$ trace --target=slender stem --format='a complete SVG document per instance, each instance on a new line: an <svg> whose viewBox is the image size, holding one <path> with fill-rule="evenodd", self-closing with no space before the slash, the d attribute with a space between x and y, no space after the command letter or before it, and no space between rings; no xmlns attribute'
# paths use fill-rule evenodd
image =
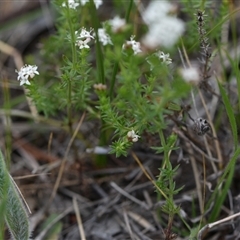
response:
<svg viewBox="0 0 240 240"><path fill-rule="evenodd" d="M162 146L164 147L162 148L165 148L166 144L164 135L162 130L160 130L159 133L160 138ZM165 168L166 164L166 151L164 150L164 161L162 167L163 168ZM161 174L160 175L161 177Z"/></svg>
<svg viewBox="0 0 240 240"><path fill-rule="evenodd" d="M118 71L119 66L119 62L117 61L115 61L113 69L112 77L110 85L110 97L112 100L113 96L114 88L116 80L116 75ZM127 12L126 11L125 19L128 24L130 16L130 15L133 4L133 0L130 0Z"/></svg>
<svg viewBox="0 0 240 240"><path fill-rule="evenodd" d="M119 65L117 60L114 64L113 73L112 72L112 77L110 85L110 98L113 99L114 89L115 84L116 80L116 76L118 71Z"/></svg>
<svg viewBox="0 0 240 240"><path fill-rule="evenodd" d="M128 9L126 13L125 18L126 22L128 23L131 11L133 4L133 0L130 0L129 3Z"/></svg>
<svg viewBox="0 0 240 240"><path fill-rule="evenodd" d="M71 42L72 58L73 69L75 69L77 60L76 54L75 43L75 31L74 31L71 19L70 9L68 5L67 9L67 16L69 28L71 38ZM68 90L67 88L68 96L67 112L68 120L68 124L71 135L73 131L72 128L72 84L71 80L73 79L68 78ZM68 2L66 3L68 4Z"/></svg>
<svg viewBox="0 0 240 240"><path fill-rule="evenodd" d="M98 33L99 23L98 17L95 4L94 4L93 0L90 0L90 4L91 4L90 8L91 14L92 23L94 28L96 41L96 54L97 68L97 72L99 80L100 83L105 84L105 79L104 64L103 66L104 59L100 42L99 41Z"/></svg>
<svg viewBox="0 0 240 240"><path fill-rule="evenodd" d="M75 32L74 32L72 23L71 18L69 6L67 8L67 16L69 28L71 39L72 58L73 69L76 65L76 57L75 40ZM68 90L67 88L68 94L68 101L67 108L68 124L70 132L71 134L72 132L72 85L71 80L72 79L68 78ZM68 5L68 2L67 3Z"/></svg>

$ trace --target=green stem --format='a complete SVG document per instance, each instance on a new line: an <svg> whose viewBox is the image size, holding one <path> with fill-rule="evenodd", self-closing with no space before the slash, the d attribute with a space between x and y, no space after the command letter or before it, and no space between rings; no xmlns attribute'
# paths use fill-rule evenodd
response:
<svg viewBox="0 0 240 240"><path fill-rule="evenodd" d="M68 6L67 9L67 17L69 28L71 39L72 58L73 69L75 69L77 60L76 54L75 43L75 31L74 31L71 19L70 10ZM67 108L68 124L70 132L71 134L72 132L72 85L71 80L72 79L68 78L68 90L67 88L68 94L68 101ZM67 3L68 5L68 2Z"/></svg>
<svg viewBox="0 0 240 240"><path fill-rule="evenodd" d="M113 99L114 89L115 84L116 80L116 76L118 71L119 65L117 60L114 64L113 73L112 72L112 77L110 85L110 98Z"/></svg>
<svg viewBox="0 0 240 240"><path fill-rule="evenodd" d="M99 41L98 33L99 21L97 14L96 8L94 3L93 0L90 0L90 10L91 14L92 24L94 28L96 40L96 54L97 70L98 82L105 84L105 77L104 64L104 59L100 42ZM99 141L99 145L102 146L103 146L107 145L107 141L108 137L107 138L107 133L104 129L105 127L105 123L102 119L101 124L101 133ZM107 158L106 155L97 155L96 158L96 164L100 166L105 166L107 162Z"/></svg>
<svg viewBox="0 0 240 240"><path fill-rule="evenodd" d="M103 61L104 61L103 55L100 42L99 41L98 32L99 22L95 5L93 1L94 0L90 0L91 5L90 6L91 15L92 23L94 28L96 40L96 52L97 70L97 74L99 78L99 82L103 84L105 84L105 77Z"/></svg>
<svg viewBox="0 0 240 240"><path fill-rule="evenodd" d="M116 76L119 68L119 62L117 61L115 61L113 69L112 77L111 81L110 90L110 96L111 100L113 98L114 88L116 80ZM130 15L133 4L133 0L130 0L127 12L126 11L125 19L128 24L130 16Z"/></svg>
<svg viewBox="0 0 240 240"><path fill-rule="evenodd" d="M76 50L75 43L75 31L74 31L71 19L71 16L69 6L67 9L67 16L69 28L71 38L71 42L72 58L73 69L75 69L77 60ZM68 115L68 122L70 130L71 133L72 131L72 86L71 79L68 79L68 111L67 109Z"/></svg>
<svg viewBox="0 0 240 240"><path fill-rule="evenodd" d="M128 9L125 16L125 19L128 24L130 16L130 15L133 4L133 0L130 0L129 3Z"/></svg>

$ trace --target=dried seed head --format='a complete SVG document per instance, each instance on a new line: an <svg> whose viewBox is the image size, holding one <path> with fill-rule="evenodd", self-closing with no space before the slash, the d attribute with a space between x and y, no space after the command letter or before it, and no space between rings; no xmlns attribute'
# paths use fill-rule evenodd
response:
<svg viewBox="0 0 240 240"><path fill-rule="evenodd" d="M193 129L199 136L202 136L210 130L211 128L207 120L202 118L196 118L198 119L194 120Z"/></svg>
<svg viewBox="0 0 240 240"><path fill-rule="evenodd" d="M205 16L204 11L201 11L199 9L195 15L197 16L197 20L199 23L203 23L204 22L204 18L206 15Z"/></svg>

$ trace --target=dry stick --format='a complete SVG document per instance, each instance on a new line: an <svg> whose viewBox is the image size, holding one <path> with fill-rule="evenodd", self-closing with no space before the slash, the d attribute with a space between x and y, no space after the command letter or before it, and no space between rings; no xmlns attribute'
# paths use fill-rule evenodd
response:
<svg viewBox="0 0 240 240"><path fill-rule="evenodd" d="M78 207L76 197L73 197L73 206L76 214L78 225L80 235L81 239L82 240L86 240L85 233L84 231L82 222L80 214L80 209Z"/></svg>
<svg viewBox="0 0 240 240"><path fill-rule="evenodd" d="M50 156L51 153L51 148L53 136L53 132L51 132L49 137L48 146L48 151L47 151Z"/></svg>
<svg viewBox="0 0 240 240"><path fill-rule="evenodd" d="M206 196L206 187L207 183L206 176L206 170L205 159L203 155L203 162L202 160L203 168L203 203L205 202ZM204 215L205 211L205 207L203 204L203 211L204 209L202 219L203 220Z"/></svg>
<svg viewBox="0 0 240 240"><path fill-rule="evenodd" d="M201 185L199 179L199 173L196 162L195 158L193 157L194 155L192 148L189 142L186 142L187 150L188 151L190 155L189 157L191 161L192 169L193 169L194 177L196 185L197 193L199 202L199 206L201 211L202 216L204 212L204 204L203 200L202 191Z"/></svg>
<svg viewBox="0 0 240 240"><path fill-rule="evenodd" d="M208 143L206 137L207 136L203 136L204 141L208 155L211 157L212 157L212 154L208 145ZM218 173L216 172L218 171L216 166L214 162L210 161L211 164L213 169L214 173Z"/></svg>
<svg viewBox="0 0 240 240"><path fill-rule="evenodd" d="M67 159L68 154L75 138L76 137L79 130L82 124L85 117L86 113L84 112L75 130L71 139L70 140L65 153L64 158L61 163L60 169L58 174L57 179L55 183L54 188L52 193L48 204L50 205L50 204L55 196L61 180L63 173L64 169Z"/></svg>
<svg viewBox="0 0 240 240"><path fill-rule="evenodd" d="M133 239L134 240L133 233L130 225L128 216L125 209L124 211L123 209L123 215L127 229L130 235L131 239Z"/></svg>
<svg viewBox="0 0 240 240"><path fill-rule="evenodd" d="M121 227L127 232L128 232L128 229L126 229L126 226L122 219L118 217L115 217L116 220L120 226ZM137 240L141 240L142 238L140 239L136 234L132 232L132 237L134 237L130 239ZM123 214L121 210L120 212L120 209L116 207L115 208L116 212L122 217Z"/></svg>
<svg viewBox="0 0 240 240"><path fill-rule="evenodd" d="M131 211L127 211L128 216L130 217L141 226L146 230L149 231L156 231L155 227L145 218L140 215L136 213Z"/></svg>
<svg viewBox="0 0 240 240"><path fill-rule="evenodd" d="M23 179L37 177L43 175L50 175L50 173L42 173L38 174L34 174L26 175L12 178L15 180L18 180Z"/></svg>
<svg viewBox="0 0 240 240"><path fill-rule="evenodd" d="M207 154L198 147L188 138L184 135L182 131L176 128L174 128L173 131L183 139L186 141L188 141L196 151L202 154L202 156L203 156L211 161L219 162L218 161L218 159L216 159L207 155Z"/></svg>
<svg viewBox="0 0 240 240"><path fill-rule="evenodd" d="M13 57L13 59L18 70L19 71L24 64L20 53L13 47L1 41L0 42L0 51L1 51L6 54ZM38 117L39 117L37 109L31 97L27 96L29 92L28 89L26 89L23 85L23 89L29 106L31 112L33 116L35 121L38 121Z"/></svg>
<svg viewBox="0 0 240 240"><path fill-rule="evenodd" d="M110 184L114 189L127 198L146 209L146 210L150 210L149 209L148 205L145 204L145 202L143 202L134 197L119 187L116 183L112 182Z"/></svg>
<svg viewBox="0 0 240 240"><path fill-rule="evenodd" d="M12 116L21 117L30 119L34 120L34 119L33 115L28 112L20 110L15 109L8 111L1 109L0 110L0 116L8 114ZM54 126L54 127L63 129L67 131L68 129L67 127L63 127L61 122L53 119L47 119L44 117L39 115L38 120L44 123L48 123L48 125Z"/></svg>
<svg viewBox="0 0 240 240"><path fill-rule="evenodd" d="M240 212L235 214L234 214L230 216L220 220L206 225L199 231L198 236L198 240L201 240L202 238L202 234L203 234L210 229L222 223L226 222L235 218L239 216L240 216Z"/></svg>

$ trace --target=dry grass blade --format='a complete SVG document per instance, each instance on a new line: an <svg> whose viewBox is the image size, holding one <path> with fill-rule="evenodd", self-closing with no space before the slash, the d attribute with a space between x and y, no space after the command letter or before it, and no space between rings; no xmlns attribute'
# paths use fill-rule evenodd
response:
<svg viewBox="0 0 240 240"><path fill-rule="evenodd" d="M146 204L146 203L139 200L128 193L118 186L116 183L112 182L110 184L113 188L124 196L131 200L132 201L139 205L147 210L149 210L149 208Z"/></svg>
<svg viewBox="0 0 240 240"><path fill-rule="evenodd" d="M131 211L127 211L127 214L140 225L146 229L147 230L154 231L156 230L154 226L148 221L144 218L138 214L135 213Z"/></svg>
<svg viewBox="0 0 240 240"><path fill-rule="evenodd" d="M167 198L167 197L165 193L159 188L155 182L151 177L148 172L147 172L139 159L133 151L132 154L133 157L136 161L145 175L157 189L165 198L166 200Z"/></svg>
<svg viewBox="0 0 240 240"><path fill-rule="evenodd" d="M76 198L74 196L73 200L73 204L74 210L76 214L78 225L79 231L81 238L81 240L86 240L85 234L81 218L80 213L80 209L78 207Z"/></svg>
<svg viewBox="0 0 240 240"><path fill-rule="evenodd" d="M205 213L204 212L204 200L202 194L202 190L199 177L199 172L197 167L196 160L193 156L194 156L193 151L189 142L186 142L187 150L189 153L189 157L191 161L192 168L193 170L197 193L199 202L199 207L201 211L201 214Z"/></svg>
<svg viewBox="0 0 240 240"><path fill-rule="evenodd" d="M132 230L130 225L128 216L126 211L124 209L123 214L124 218L127 228L128 232L129 232L131 239L134 239Z"/></svg>

